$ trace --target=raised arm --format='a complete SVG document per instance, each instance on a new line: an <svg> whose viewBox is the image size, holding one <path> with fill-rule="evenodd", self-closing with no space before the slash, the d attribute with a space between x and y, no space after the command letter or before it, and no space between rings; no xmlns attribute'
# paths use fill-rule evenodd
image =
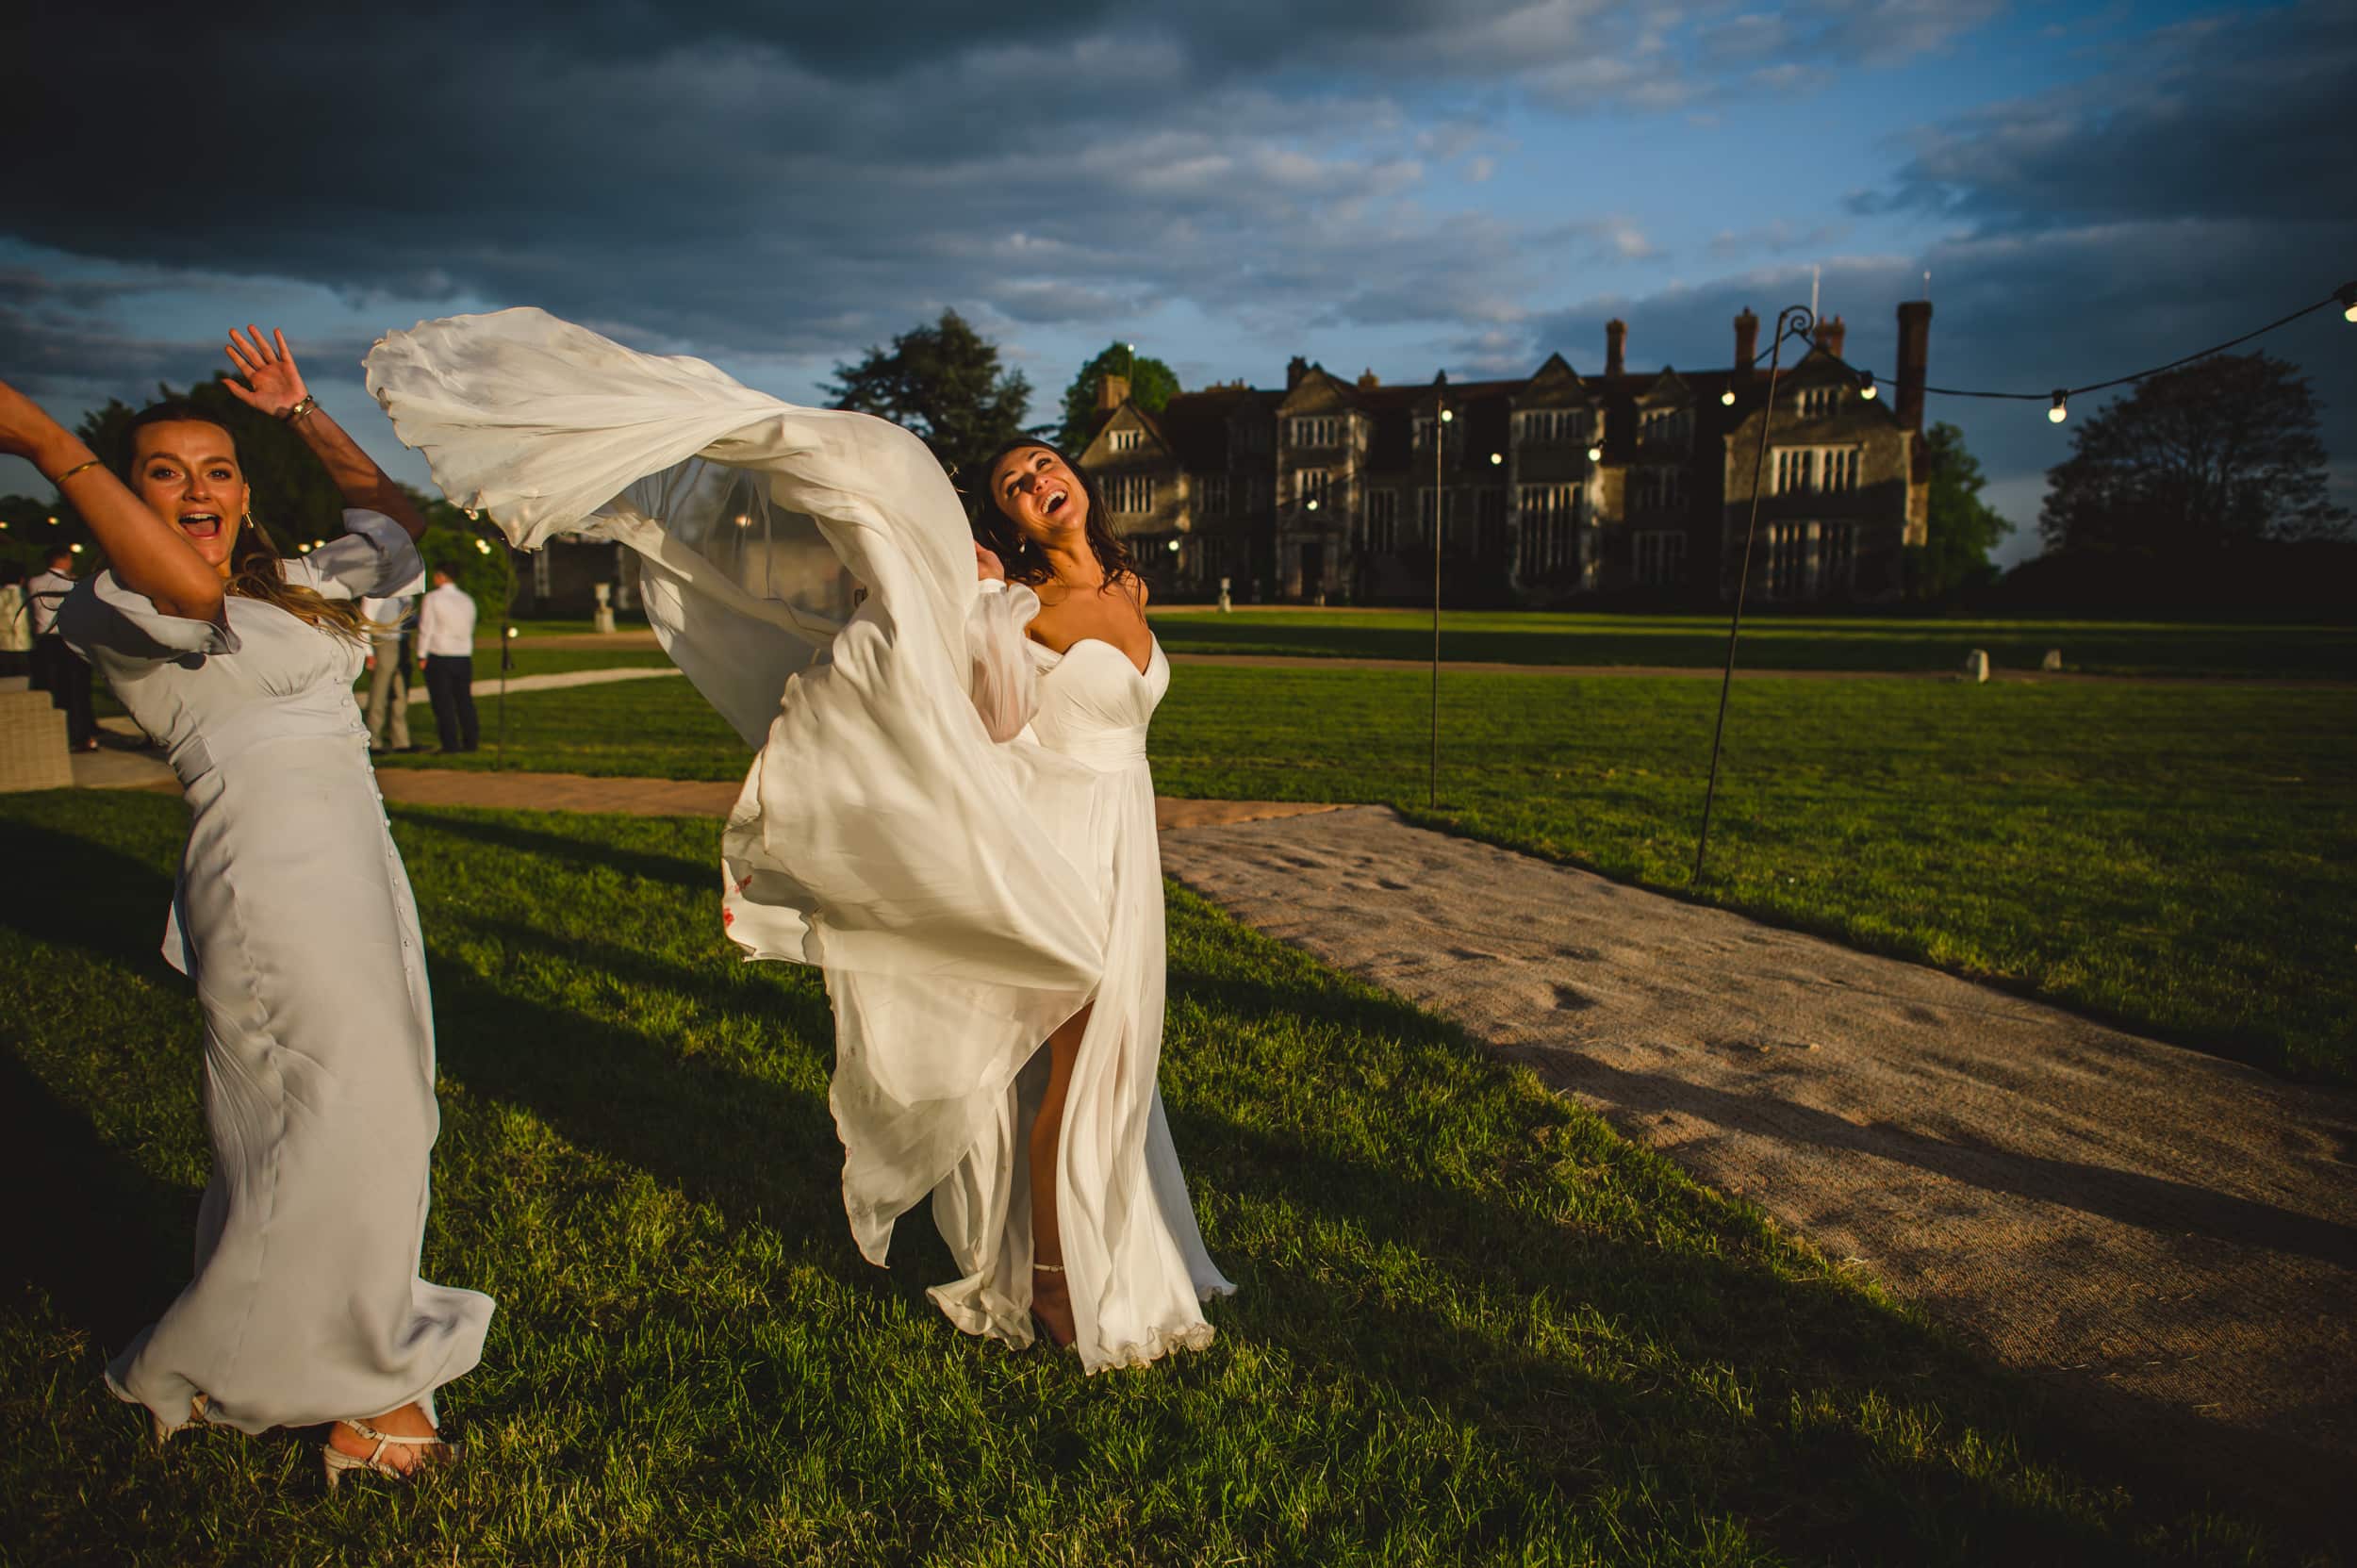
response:
<svg viewBox="0 0 2357 1568"><path fill-rule="evenodd" d="M233 327L226 352L246 378L245 384L224 376L226 389L249 405L289 423L326 468L348 507L375 511L396 521L414 540L421 538L427 523L409 498L307 392L282 330L275 330L267 343L257 326L250 325L241 333Z"/></svg>
<svg viewBox="0 0 2357 1568"><path fill-rule="evenodd" d="M0 381L0 452L25 458L52 482L89 524L122 584L151 601L164 614L198 620L218 619L226 587L217 569L197 553L179 530L159 517L98 459L88 445L13 388Z"/></svg>

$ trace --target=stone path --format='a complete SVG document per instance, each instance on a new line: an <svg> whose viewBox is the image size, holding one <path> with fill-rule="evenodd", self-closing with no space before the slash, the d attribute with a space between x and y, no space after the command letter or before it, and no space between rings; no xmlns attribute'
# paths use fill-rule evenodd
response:
<svg viewBox="0 0 2357 1568"><path fill-rule="evenodd" d="M1300 822L1217 824L1164 836L1165 872L1251 925L1449 1017L1718 1188L1750 1199L1838 1262L1861 1265L1894 1292L1981 1339L2007 1364L2065 1382L2106 1424L2139 1444L2164 1443L2261 1487L2357 1473L2357 1096L2289 1084L2250 1068L2129 1034L2001 990L1406 823L1385 807L1351 807Z"/></svg>

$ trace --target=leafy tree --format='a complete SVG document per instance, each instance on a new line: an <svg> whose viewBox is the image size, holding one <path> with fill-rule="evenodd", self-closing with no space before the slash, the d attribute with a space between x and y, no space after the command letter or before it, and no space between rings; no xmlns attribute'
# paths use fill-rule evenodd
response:
<svg viewBox="0 0 2357 1568"><path fill-rule="evenodd" d="M1965 448L1963 431L1945 421L1935 423L1925 436L1929 470L1927 542L1910 553L1912 590L1918 598L1941 599L1968 586L1993 580L1997 572L1987 556L2015 525L1979 499L1986 482L1980 461Z"/></svg>
<svg viewBox="0 0 2357 1568"><path fill-rule="evenodd" d="M871 347L860 363L835 366L836 383L827 388L836 407L879 415L906 426L921 437L955 480L964 481L963 470L978 467L998 445L1021 437L1031 388L1020 371L1001 371L998 352L954 310L945 310L938 322L895 337L890 351Z"/></svg>
<svg viewBox="0 0 2357 1568"><path fill-rule="evenodd" d="M2327 453L2317 435L2316 406L2307 381L2288 363L2255 353L2214 357L2151 378L2075 428L2072 456L2052 470L2038 527L2048 549L2101 547L2166 551L2254 539L2331 536L2348 532L2349 516L2327 501Z"/></svg>
<svg viewBox="0 0 2357 1568"><path fill-rule="evenodd" d="M1056 428L1055 440L1063 451L1076 456L1096 433L1099 383L1105 374L1129 377L1129 399L1149 413L1160 413L1181 389L1177 374L1160 358L1135 355L1126 344L1116 340L1080 369L1063 393L1062 423Z"/></svg>

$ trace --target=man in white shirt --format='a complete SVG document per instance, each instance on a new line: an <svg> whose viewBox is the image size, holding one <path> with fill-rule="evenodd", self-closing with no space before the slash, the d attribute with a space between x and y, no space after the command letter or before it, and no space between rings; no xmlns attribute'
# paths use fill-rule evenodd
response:
<svg viewBox="0 0 2357 1568"><path fill-rule="evenodd" d="M358 612L375 627L390 629L371 631L367 668L371 677L364 708L371 752L387 751L388 727L391 751L412 751L407 720L410 642L406 620L413 592L423 584L421 579L400 597L362 599Z"/></svg>
<svg viewBox="0 0 2357 1568"><path fill-rule="evenodd" d="M418 636L429 695L443 752L471 752L478 748L478 723L471 695L472 674L471 655L477 611L472 599L457 586L448 571L437 568L432 574L434 588L423 597L419 613Z"/></svg>
<svg viewBox="0 0 2357 1568"><path fill-rule="evenodd" d="M98 750L91 706L91 668L66 644L56 624L58 607L74 585L73 553L60 547L48 553L43 570L28 579L24 589L32 635L31 686L49 693L53 706L66 713L70 748L75 751Z"/></svg>

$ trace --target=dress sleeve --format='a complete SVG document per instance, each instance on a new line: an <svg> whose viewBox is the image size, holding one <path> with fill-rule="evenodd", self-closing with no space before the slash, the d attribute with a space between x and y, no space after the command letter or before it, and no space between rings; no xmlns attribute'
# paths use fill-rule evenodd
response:
<svg viewBox="0 0 2357 1568"><path fill-rule="evenodd" d="M993 741L1003 742L1013 738L1029 723L1036 709L1037 670L1026 645L1025 628L1041 610L1038 599L1030 587L990 580L982 583L967 617L966 637L971 665L970 695Z"/></svg>
<svg viewBox="0 0 2357 1568"><path fill-rule="evenodd" d="M70 647L91 663L131 663L157 662L187 655L233 653L239 651L239 638L226 623L226 605L219 622L173 616L160 611L150 599L125 586L109 568L79 582L60 603L57 626Z"/></svg>
<svg viewBox="0 0 2357 1568"><path fill-rule="evenodd" d="M423 573L423 561L407 532L385 515L362 509L347 509L342 516L347 534L305 555L287 559L282 566L287 582L310 587L331 600L387 597L405 591Z"/></svg>

